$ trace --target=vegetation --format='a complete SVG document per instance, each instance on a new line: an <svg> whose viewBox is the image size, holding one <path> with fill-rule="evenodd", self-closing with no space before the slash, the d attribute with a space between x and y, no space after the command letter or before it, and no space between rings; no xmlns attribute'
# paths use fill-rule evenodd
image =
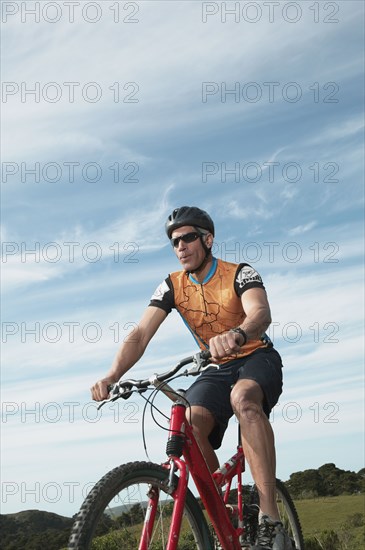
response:
<svg viewBox="0 0 365 550"><path fill-rule="evenodd" d="M358 494L354 495L343 495L335 497L326 497L298 500L294 502L299 515L301 522L306 545L304 550L359 550L365 547L364 531L365 521L365 503L363 494Z"/></svg>
<svg viewBox="0 0 365 550"><path fill-rule="evenodd" d="M0 515L0 523L1 539L0 548L3 550L39 550L43 549L52 550L58 550L67 545L68 538L73 521L73 518L68 518L52 513L35 510L30 510L14 514Z"/></svg>
<svg viewBox="0 0 365 550"><path fill-rule="evenodd" d="M291 474L290 479L285 483L293 499L320 497L321 496L336 496L344 494L351 494L365 491L365 469L360 470L358 473L342 470L336 467L335 464L330 463L322 466L318 470L311 469Z"/></svg>
<svg viewBox="0 0 365 550"><path fill-rule="evenodd" d="M364 501L365 468L356 473L339 469L333 464L325 464L317 470L309 470L293 473L285 484L293 497L301 522L306 545L304 550L359 550L365 547L364 526L365 526ZM0 528L2 535L0 546L1 550L58 550L66 548L73 520L52 513L35 510L30 510L14 514L0 515ZM136 525L141 522L143 512L138 504L128 509L121 509L116 522L106 515L98 533L98 537L93 544L93 550L109 550L118 549L122 546L124 550L134 550L137 546L134 534L124 528L128 525ZM191 550L194 546L191 535L184 532L178 550ZM244 493L248 493L249 488L245 486Z"/></svg>

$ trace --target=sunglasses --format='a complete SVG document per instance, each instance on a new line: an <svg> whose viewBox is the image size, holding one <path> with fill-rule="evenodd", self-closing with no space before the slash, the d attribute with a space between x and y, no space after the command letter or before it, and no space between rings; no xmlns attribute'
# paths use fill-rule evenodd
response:
<svg viewBox="0 0 365 550"><path fill-rule="evenodd" d="M198 239L201 235L199 233L195 232L189 232L189 233L173 238L169 239L173 247L177 248L179 245L181 239L184 243L191 243Z"/></svg>

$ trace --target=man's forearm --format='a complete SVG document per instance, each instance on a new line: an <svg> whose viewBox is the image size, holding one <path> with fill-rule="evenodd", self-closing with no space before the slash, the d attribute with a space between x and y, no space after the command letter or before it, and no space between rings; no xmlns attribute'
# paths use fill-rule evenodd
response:
<svg viewBox="0 0 365 550"><path fill-rule="evenodd" d="M107 375L108 377L113 378L115 382L119 380L127 371L135 365L142 356L145 350L145 346L142 345L141 342L129 342L127 341L122 344L117 353L114 359L110 370Z"/></svg>
<svg viewBox="0 0 365 550"><path fill-rule="evenodd" d="M263 307L258 309L253 313L246 317L244 321L239 325L242 330L246 333L248 341L249 340L259 339L263 333L267 330L271 322L271 318L270 311L265 307Z"/></svg>

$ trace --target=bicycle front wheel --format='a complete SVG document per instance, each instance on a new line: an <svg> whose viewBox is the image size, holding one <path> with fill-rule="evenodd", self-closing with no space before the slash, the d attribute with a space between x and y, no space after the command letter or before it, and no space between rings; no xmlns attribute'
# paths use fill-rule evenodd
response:
<svg viewBox="0 0 365 550"><path fill-rule="evenodd" d="M168 493L168 484L169 472L161 466L146 462L134 462L117 467L105 475L94 487L85 500L75 520L69 541L68 550L138 550L148 504L149 496L152 490L159 495L156 515L146 548L150 550L162 550L166 548L174 500ZM192 493L188 490L187 492L183 518L178 546L178 550L211 550L212 548L208 527L200 507ZM176 486L179 480L175 475L173 482Z"/></svg>

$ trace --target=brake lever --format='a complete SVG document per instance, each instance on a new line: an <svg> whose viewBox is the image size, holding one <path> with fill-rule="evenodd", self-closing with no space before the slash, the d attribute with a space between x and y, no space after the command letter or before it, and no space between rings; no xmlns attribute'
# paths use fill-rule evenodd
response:
<svg viewBox="0 0 365 550"><path fill-rule="evenodd" d="M208 350L207 352L200 352L194 355L193 360L194 366L187 370L185 375L190 375L195 376L199 374L208 368L211 367L219 369L219 365L212 363L207 363L207 362L211 356Z"/></svg>
<svg viewBox="0 0 365 550"><path fill-rule="evenodd" d="M107 403L115 401L120 398L127 399L131 396L134 391L140 393L144 393L149 388L137 388L136 390L132 390L133 386L132 384L128 384L128 387L124 381L123 386L123 390L121 393L121 388L118 383L108 386L107 388L109 392L109 397L101 402L96 409L98 410Z"/></svg>
<svg viewBox="0 0 365 550"><path fill-rule="evenodd" d="M110 385L109 384L107 388L109 393L109 397L101 402L100 403L97 408L97 410L98 410L107 403L116 401L118 399L122 397L122 398L126 399L131 395L132 391L129 391L132 389L132 385L130 385L129 389L123 388L123 393L120 392L121 389L118 382L117 384Z"/></svg>
<svg viewBox="0 0 365 550"><path fill-rule="evenodd" d="M98 411L99 409L107 403L112 402L119 398L120 394L119 390L120 390L119 386L118 384L114 384L112 385L108 385L107 389L109 393L109 397L105 400L101 401L97 408Z"/></svg>

